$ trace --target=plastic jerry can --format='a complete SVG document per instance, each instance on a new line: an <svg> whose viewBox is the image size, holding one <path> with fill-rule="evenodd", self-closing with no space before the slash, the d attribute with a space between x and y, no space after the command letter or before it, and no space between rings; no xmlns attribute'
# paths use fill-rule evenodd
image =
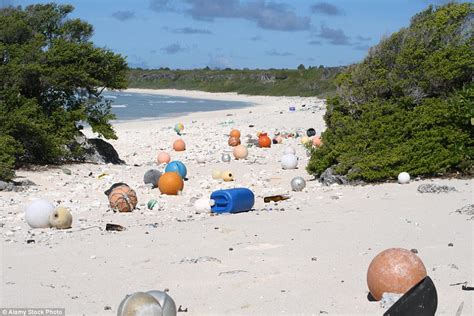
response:
<svg viewBox="0 0 474 316"><path fill-rule="evenodd" d="M219 190L212 193L210 197L211 200L214 200L214 204L211 208L212 213L236 213L240 212L249 211L254 206L255 199L254 195L252 191L246 188L232 188L234 189Z"/></svg>

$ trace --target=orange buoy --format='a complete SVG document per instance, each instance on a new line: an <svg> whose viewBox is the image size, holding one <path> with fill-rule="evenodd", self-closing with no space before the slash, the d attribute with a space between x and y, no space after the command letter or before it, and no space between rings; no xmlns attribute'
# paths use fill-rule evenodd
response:
<svg viewBox="0 0 474 316"><path fill-rule="evenodd" d="M184 151L186 148L185 142L181 139L176 139L178 140L174 141L173 145L173 149L176 151Z"/></svg>
<svg viewBox="0 0 474 316"><path fill-rule="evenodd" d="M239 138L240 138L241 134L239 130L235 129L232 129L230 133L230 137Z"/></svg>
<svg viewBox="0 0 474 316"><path fill-rule="evenodd" d="M263 148L266 147L271 147L271 143L272 143L271 139L267 136L267 133L263 133L259 134L258 142L259 146Z"/></svg>
<svg viewBox="0 0 474 316"><path fill-rule="evenodd" d="M179 173L175 172L165 172L160 178L158 182L158 187L161 193L163 194L172 195L176 195L181 191L182 191L184 186L184 182Z"/></svg>
<svg viewBox="0 0 474 316"><path fill-rule="evenodd" d="M379 253L372 261L369 266L367 274L367 283L371 294L377 301L382 298L383 293L391 293L404 294L428 275L426 269L420 258L410 251L402 248L390 248Z"/></svg>
<svg viewBox="0 0 474 316"><path fill-rule="evenodd" d="M157 162L160 164L165 163L169 163L171 159L169 154L165 152L162 152L158 154L157 158Z"/></svg>
<svg viewBox="0 0 474 316"><path fill-rule="evenodd" d="M120 212L131 212L136 207L137 203L137 197L136 192L127 185L123 184L113 188L109 195L108 195L110 207L119 211Z"/></svg>
<svg viewBox="0 0 474 316"><path fill-rule="evenodd" d="M312 142L313 146L318 147L320 147L322 144L321 138L319 136L315 136L314 138L313 136Z"/></svg>
<svg viewBox="0 0 474 316"><path fill-rule="evenodd" d="M228 141L228 145L234 147L238 145L240 145L241 141L240 142L240 138L232 137L230 137Z"/></svg>

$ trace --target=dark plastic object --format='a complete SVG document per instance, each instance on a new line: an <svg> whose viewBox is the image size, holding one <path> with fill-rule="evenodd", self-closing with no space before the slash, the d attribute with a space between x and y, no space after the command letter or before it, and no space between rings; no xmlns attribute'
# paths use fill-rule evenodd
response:
<svg viewBox="0 0 474 316"><path fill-rule="evenodd" d="M251 210L254 204L255 200L254 195L252 191L246 188L236 188L232 189L222 190L215 191L211 194L210 199L214 200L214 204L211 208L212 213L235 213L247 211Z"/></svg>
<svg viewBox="0 0 474 316"><path fill-rule="evenodd" d="M309 128L306 133L308 137L311 137L316 135L316 132L314 128Z"/></svg>
<svg viewBox="0 0 474 316"><path fill-rule="evenodd" d="M434 316L437 309L437 291L431 278L428 276L421 281L407 292L388 310L382 316L403 316L407 315L426 316Z"/></svg>
<svg viewBox="0 0 474 316"><path fill-rule="evenodd" d="M104 191L104 194L107 196L109 196L113 189L119 186L126 185L124 186L129 186L125 183L124 183L118 182L120 183L114 183L108 190Z"/></svg>

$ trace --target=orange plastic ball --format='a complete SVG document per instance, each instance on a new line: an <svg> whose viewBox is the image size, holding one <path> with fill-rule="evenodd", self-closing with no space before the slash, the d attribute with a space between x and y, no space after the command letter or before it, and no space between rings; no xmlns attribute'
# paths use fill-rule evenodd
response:
<svg viewBox="0 0 474 316"><path fill-rule="evenodd" d="M230 137L239 138L240 138L241 134L239 130L235 129L233 129L232 131L231 129L230 136Z"/></svg>
<svg viewBox="0 0 474 316"><path fill-rule="evenodd" d="M271 147L271 143L272 143L271 139L268 137L266 133L262 133L259 135L258 142L259 146L263 148L266 147Z"/></svg>
<svg viewBox="0 0 474 316"><path fill-rule="evenodd" d="M184 182L179 173L175 172L165 172L160 178L158 182L158 187L160 191L162 194L171 195L176 195L181 191L182 191L184 186Z"/></svg>
<svg viewBox="0 0 474 316"><path fill-rule="evenodd" d="M185 142L181 139L176 139L178 140L174 141L173 145L173 149L176 151L184 151L186 148Z"/></svg>
<svg viewBox="0 0 474 316"><path fill-rule="evenodd" d="M241 141L240 142L240 138L230 137L228 141L228 145L234 147L238 145L240 145Z"/></svg>
<svg viewBox="0 0 474 316"><path fill-rule="evenodd" d="M402 248L390 248L379 253L372 261L369 266L367 274L367 283L371 294L376 300L380 300L384 293L391 293L404 294L428 275L426 269L420 258L410 251Z"/></svg>
<svg viewBox="0 0 474 316"><path fill-rule="evenodd" d="M165 163L169 163L171 159L170 155L169 154L165 152L162 152L158 154L157 158L157 162L160 164Z"/></svg>
<svg viewBox="0 0 474 316"><path fill-rule="evenodd" d="M312 140L312 142L313 146L318 147L320 147L322 144L321 138L317 136L315 136Z"/></svg>

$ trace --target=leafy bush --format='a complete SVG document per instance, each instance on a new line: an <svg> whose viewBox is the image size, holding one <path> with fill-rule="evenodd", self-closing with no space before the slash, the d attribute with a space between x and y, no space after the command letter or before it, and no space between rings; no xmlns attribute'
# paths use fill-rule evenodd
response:
<svg viewBox="0 0 474 316"><path fill-rule="evenodd" d="M69 158L74 154L68 146L74 142L74 137L79 134L78 122L87 122L93 130L106 138L117 138L109 121L113 116L109 105L101 95L104 87L115 89L126 88L126 74L127 66L123 57L105 49L95 47L89 40L93 30L92 26L78 19L67 19L67 15L72 12L73 7L68 5L44 4L27 6L24 10L20 7L7 7L0 10L0 151L0 179L11 179L14 173L11 168L21 163L50 163Z"/></svg>
<svg viewBox="0 0 474 316"><path fill-rule="evenodd" d="M319 149L312 150L307 170L318 176L327 168L333 167L338 174L347 175L349 179L362 179L368 181L375 181L396 177L400 171L406 171L413 175L437 175L455 171L466 173L472 172L474 149L474 136L471 119L474 115L474 88L472 77L474 68L473 37L473 4L458 4L452 3L435 9L431 7L413 18L410 27L397 32L372 49L362 63L352 66L337 78L338 96L328 100L325 118L327 129L322 135L324 145Z"/></svg>

